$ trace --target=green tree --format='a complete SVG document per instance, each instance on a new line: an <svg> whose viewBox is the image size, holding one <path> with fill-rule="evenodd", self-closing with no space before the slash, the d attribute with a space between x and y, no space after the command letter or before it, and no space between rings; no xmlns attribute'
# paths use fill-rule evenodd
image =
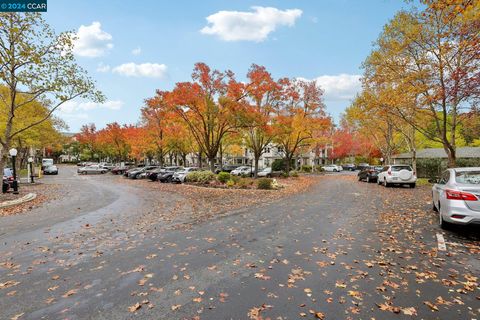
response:
<svg viewBox="0 0 480 320"><path fill-rule="evenodd" d="M7 112L5 126L0 134L0 143L2 148L0 152L0 171L4 168L6 154L13 143L16 136L50 119L54 111L66 102L76 98L85 98L97 102L104 102L104 97L101 92L97 91L93 82L82 68L76 64L72 51L75 35L70 32L64 32L57 35L55 33L38 13L0 13L0 84L7 87L6 93L0 95L0 106ZM25 122L20 126L16 126L17 116L21 109L36 101L40 103L49 110L41 118L21 119Z"/></svg>

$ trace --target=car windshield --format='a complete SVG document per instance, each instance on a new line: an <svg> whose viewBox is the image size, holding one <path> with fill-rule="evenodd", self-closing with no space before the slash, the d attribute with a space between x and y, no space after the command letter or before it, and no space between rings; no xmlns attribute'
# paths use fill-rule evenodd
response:
<svg viewBox="0 0 480 320"><path fill-rule="evenodd" d="M396 172L397 171L405 170L412 171L411 167L406 165L404 166L392 166L391 170Z"/></svg>
<svg viewBox="0 0 480 320"><path fill-rule="evenodd" d="M461 171L455 173L455 178L457 183L466 184L479 185L480 183L480 171Z"/></svg>
<svg viewBox="0 0 480 320"><path fill-rule="evenodd" d="M4 168L4 176L11 176L13 175L12 170L13 169L8 168Z"/></svg>

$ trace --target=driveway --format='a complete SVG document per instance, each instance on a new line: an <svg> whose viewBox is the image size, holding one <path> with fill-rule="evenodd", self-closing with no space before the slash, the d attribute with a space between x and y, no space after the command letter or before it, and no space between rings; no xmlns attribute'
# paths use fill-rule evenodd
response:
<svg viewBox="0 0 480 320"><path fill-rule="evenodd" d="M201 222L164 219L172 212L181 211L186 215L190 213L182 195L145 188L145 184L126 183L119 177L109 175L77 177L73 168L65 168L59 176L44 179L65 186L66 196L24 215L0 218L0 306L2 319L100 319L315 319L381 319L417 317L427 319L474 319L480 317L478 279L480 270L478 229L460 228L445 232L437 228L436 216L430 209L428 188L385 188L372 184L357 182L354 175L327 175L307 191L261 207L249 207ZM447 244L444 249L437 240L443 238Z"/></svg>

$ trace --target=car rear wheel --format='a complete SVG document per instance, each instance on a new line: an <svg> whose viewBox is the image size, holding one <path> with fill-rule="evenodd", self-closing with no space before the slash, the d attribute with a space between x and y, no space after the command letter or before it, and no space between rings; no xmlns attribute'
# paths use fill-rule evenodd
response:
<svg viewBox="0 0 480 320"><path fill-rule="evenodd" d="M369 176L367 176L366 181L368 183L372 182L371 181Z"/></svg>
<svg viewBox="0 0 480 320"><path fill-rule="evenodd" d="M449 225L449 223L444 220L443 217L441 210L441 208L439 208L439 214L438 212L439 216L439 226L443 229L448 229Z"/></svg>
<svg viewBox="0 0 480 320"><path fill-rule="evenodd" d="M409 185L410 188L415 188L416 187L416 183L412 183L410 184Z"/></svg>
<svg viewBox="0 0 480 320"><path fill-rule="evenodd" d="M386 178L384 181L384 187L389 187L392 185L386 181Z"/></svg>

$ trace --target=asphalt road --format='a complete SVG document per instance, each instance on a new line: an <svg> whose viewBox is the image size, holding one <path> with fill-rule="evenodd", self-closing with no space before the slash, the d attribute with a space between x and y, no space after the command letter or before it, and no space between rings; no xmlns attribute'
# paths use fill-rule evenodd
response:
<svg viewBox="0 0 480 320"><path fill-rule="evenodd" d="M125 183L122 178L110 175L78 177L73 168L62 167L59 177L45 177L43 182L60 184L63 195L54 201L25 214L0 218L0 319L105 319L316 319L324 315L326 319L478 319L480 315L480 292L477 278L480 274L480 232L474 228L456 228L444 232L438 228L436 215L431 211L428 188L387 188L359 182L351 175L327 175L306 192L263 206L243 209L195 224L190 219L167 221L163 217L179 210L188 217L189 211L179 194L155 191ZM438 250L439 235L446 241L446 251Z"/></svg>

